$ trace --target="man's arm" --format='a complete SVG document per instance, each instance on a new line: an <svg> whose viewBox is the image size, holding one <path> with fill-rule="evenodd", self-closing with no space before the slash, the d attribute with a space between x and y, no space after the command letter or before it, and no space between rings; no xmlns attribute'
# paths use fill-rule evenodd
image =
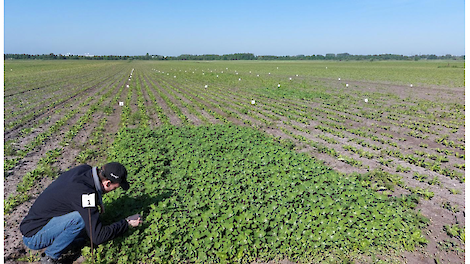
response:
<svg viewBox="0 0 470 264"><path fill-rule="evenodd" d="M74 204L78 212L79 212L85 223L85 228L88 236L92 238L92 242L97 245L113 239L118 236L121 235L128 230L128 224L126 220L121 220L109 225L103 225L100 219L99 214L98 205L96 204L92 207L82 207L81 201L81 197L73 200L76 201L80 201L79 203L75 202Z"/></svg>

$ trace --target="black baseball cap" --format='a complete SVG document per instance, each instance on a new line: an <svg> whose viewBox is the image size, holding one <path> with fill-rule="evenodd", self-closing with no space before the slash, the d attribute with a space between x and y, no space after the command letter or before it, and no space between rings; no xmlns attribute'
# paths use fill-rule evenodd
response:
<svg viewBox="0 0 470 264"><path fill-rule="evenodd" d="M112 162L104 165L104 169L103 173L105 177L114 183L119 183L121 188L125 189L123 190L128 190L130 186L129 182L127 180L127 171L125 167L121 164L117 162Z"/></svg>

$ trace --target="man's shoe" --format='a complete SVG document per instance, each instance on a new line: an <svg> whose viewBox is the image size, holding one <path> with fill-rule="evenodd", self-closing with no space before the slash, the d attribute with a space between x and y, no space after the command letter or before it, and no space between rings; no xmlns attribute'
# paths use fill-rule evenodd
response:
<svg viewBox="0 0 470 264"><path fill-rule="evenodd" d="M41 264L56 264L60 263L59 261L50 257L46 255L46 256L41 257Z"/></svg>

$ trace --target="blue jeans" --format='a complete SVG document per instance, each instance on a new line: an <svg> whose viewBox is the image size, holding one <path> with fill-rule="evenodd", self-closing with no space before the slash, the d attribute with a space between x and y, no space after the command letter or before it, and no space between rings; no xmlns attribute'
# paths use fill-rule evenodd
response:
<svg viewBox="0 0 470 264"><path fill-rule="evenodd" d="M76 242L80 240L84 240L84 233L85 223L80 214L76 211L64 215L56 217L54 217L40 230L32 237L23 237L24 244L29 248L35 250L46 248L45 253L48 256L57 260L72 242Z"/></svg>

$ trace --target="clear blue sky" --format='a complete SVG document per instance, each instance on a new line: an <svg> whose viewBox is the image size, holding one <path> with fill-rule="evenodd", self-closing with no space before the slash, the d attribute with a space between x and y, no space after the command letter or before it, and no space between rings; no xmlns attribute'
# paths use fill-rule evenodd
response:
<svg viewBox="0 0 470 264"><path fill-rule="evenodd" d="M139 0L135 1L109 0L4 0L4 53L55 54L132 55L156 54L170 56L185 54L208 54L253 53L257 55L305 55L347 52L354 55L382 54L386 53L408 55L422 54L465 55L465 0L322 0L258 1L254 0L214 1L165 1Z"/></svg>

